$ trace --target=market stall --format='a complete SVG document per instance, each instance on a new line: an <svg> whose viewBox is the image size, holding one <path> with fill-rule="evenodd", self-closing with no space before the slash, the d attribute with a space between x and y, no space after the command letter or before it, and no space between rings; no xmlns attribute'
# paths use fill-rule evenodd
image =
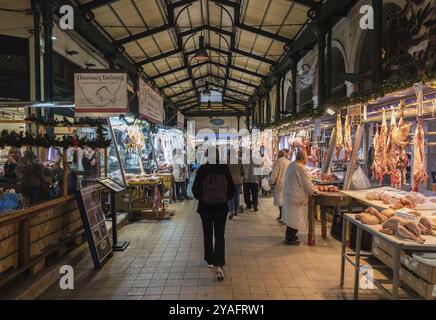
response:
<svg viewBox="0 0 436 320"><path fill-rule="evenodd" d="M21 194L18 203L9 201L15 205L1 208L0 212L0 286L27 271L33 275L44 269L46 259L52 255L63 256L70 247L75 247L83 242L83 226L74 193L78 184L73 183L72 175L74 159L70 159L73 150L87 148L105 150L110 143L99 121L92 121L88 119L80 119L76 121L71 121L67 119L47 121L31 116L18 121L18 126L25 125L22 129L3 130L0 135L0 147L6 149L16 148L18 159L18 163L15 169L16 176L7 181L10 189L0 195L0 202L5 204L4 197L10 194ZM70 129L79 127L88 128L94 127L95 139L90 139L66 132ZM23 180L36 185L30 189L21 184L21 171L26 172ZM46 135L46 129L51 129L56 135ZM96 160L93 165L98 165Z"/></svg>

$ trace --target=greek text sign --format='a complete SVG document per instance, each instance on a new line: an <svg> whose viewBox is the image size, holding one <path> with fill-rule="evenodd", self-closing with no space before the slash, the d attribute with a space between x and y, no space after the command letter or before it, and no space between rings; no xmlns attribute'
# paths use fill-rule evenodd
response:
<svg viewBox="0 0 436 320"><path fill-rule="evenodd" d="M74 74L75 113L91 117L100 117L115 116L128 111L127 82L127 74L116 72L83 72Z"/></svg>
<svg viewBox="0 0 436 320"><path fill-rule="evenodd" d="M160 124L163 123L164 115L163 98L152 88L141 79L139 81L139 113L141 116L154 123Z"/></svg>

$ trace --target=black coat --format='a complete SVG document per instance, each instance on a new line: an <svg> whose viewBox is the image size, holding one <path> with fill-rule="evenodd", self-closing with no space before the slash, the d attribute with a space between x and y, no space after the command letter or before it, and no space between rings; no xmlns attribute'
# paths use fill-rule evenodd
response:
<svg viewBox="0 0 436 320"><path fill-rule="evenodd" d="M213 205L202 202L202 191L203 181L207 173L212 173L226 176L227 182L227 200L230 200L235 194L235 188L231 174L229 169L227 165L223 164L206 164L199 167L192 188L192 192L194 196L199 202L197 212L200 213L228 213L228 207L227 202Z"/></svg>

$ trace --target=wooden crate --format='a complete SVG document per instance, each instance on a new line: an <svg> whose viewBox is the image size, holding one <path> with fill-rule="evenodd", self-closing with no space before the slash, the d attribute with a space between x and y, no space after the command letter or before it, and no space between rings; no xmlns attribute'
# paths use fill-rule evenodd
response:
<svg viewBox="0 0 436 320"><path fill-rule="evenodd" d="M407 269L416 274L420 277L427 282L431 284L436 284L436 267L425 264L413 258L410 254L403 252L401 254L401 262Z"/></svg>
<svg viewBox="0 0 436 320"><path fill-rule="evenodd" d="M415 274L409 271L406 268L402 267L400 269L400 280L416 292L425 299L430 300L436 300L436 284L431 284L427 282Z"/></svg>
<svg viewBox="0 0 436 320"><path fill-rule="evenodd" d="M17 223L9 225L0 228L0 274L12 268L16 267L18 258L18 224Z"/></svg>

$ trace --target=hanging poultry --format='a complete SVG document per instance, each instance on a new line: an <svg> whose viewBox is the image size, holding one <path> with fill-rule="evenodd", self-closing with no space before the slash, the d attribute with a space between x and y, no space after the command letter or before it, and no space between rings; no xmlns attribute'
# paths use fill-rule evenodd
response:
<svg viewBox="0 0 436 320"><path fill-rule="evenodd" d="M339 159L340 153L343 147L343 146L342 125L340 112L337 116L336 131L336 159Z"/></svg>
<svg viewBox="0 0 436 320"><path fill-rule="evenodd" d="M417 124L413 140L413 155L414 155L413 159L412 190L414 191L418 191L419 185L426 182L427 180L426 163L425 159L424 144L425 136L422 117L417 118Z"/></svg>
<svg viewBox="0 0 436 320"><path fill-rule="evenodd" d="M351 131L351 124L350 126L348 115L347 115L345 119L344 130L344 136L345 148L344 161L347 161L349 156L352 152L352 148Z"/></svg>

